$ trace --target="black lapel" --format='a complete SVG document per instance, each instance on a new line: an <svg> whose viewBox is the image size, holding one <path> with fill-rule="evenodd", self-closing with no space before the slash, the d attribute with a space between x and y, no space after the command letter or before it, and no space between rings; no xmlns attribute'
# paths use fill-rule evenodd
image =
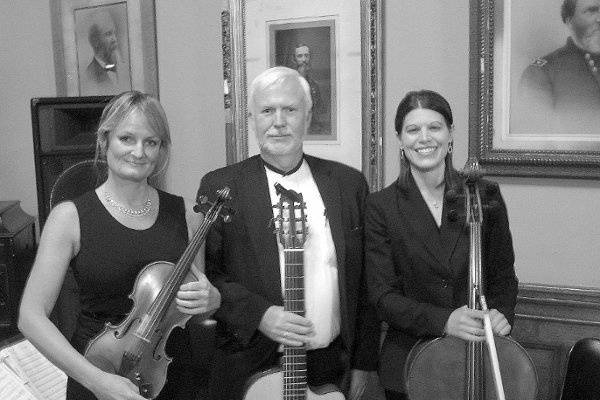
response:
<svg viewBox="0 0 600 400"><path fill-rule="evenodd" d="M435 221L422 197L414 180L411 175L409 178L409 189L405 190L397 186L399 212L403 215L405 219L409 224L411 229L415 232L418 237L414 242L422 245L427 252L437 263L442 265L445 270L446 265L440 233Z"/></svg>
<svg viewBox="0 0 600 400"><path fill-rule="evenodd" d="M277 243L274 232L272 207L266 175L260 158L256 156L248 161L248 167L240 177L240 199L248 199L239 206L243 208L244 223L249 239L258 262L257 268L262 268L262 273L258 275L263 277L264 289L271 294L270 298L281 298L281 276Z"/></svg>
<svg viewBox="0 0 600 400"><path fill-rule="evenodd" d="M316 157L305 156L323 201L329 222L336 253L338 268L338 279L340 283L345 281L343 262L345 258L345 243L343 234L341 193L338 182L331 176L331 168Z"/></svg>
<svg viewBox="0 0 600 400"><path fill-rule="evenodd" d="M465 220L464 198L460 198L449 201L444 197L444 206L442 218L442 225L440 229L440 235L443 246L443 258L449 263L459 241L459 239L466 240L467 235L464 235L466 229Z"/></svg>

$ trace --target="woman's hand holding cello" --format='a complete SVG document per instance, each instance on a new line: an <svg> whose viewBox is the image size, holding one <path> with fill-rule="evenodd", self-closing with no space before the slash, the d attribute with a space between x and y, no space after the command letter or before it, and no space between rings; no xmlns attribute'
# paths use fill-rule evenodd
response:
<svg viewBox="0 0 600 400"><path fill-rule="evenodd" d="M451 312L445 327L445 334L457 337L464 340L480 342L485 341L485 334L483 326L483 319L485 314L489 312L492 328L494 334L504 336L510 333L511 327L504 315L495 309L487 311L472 309L465 305Z"/></svg>

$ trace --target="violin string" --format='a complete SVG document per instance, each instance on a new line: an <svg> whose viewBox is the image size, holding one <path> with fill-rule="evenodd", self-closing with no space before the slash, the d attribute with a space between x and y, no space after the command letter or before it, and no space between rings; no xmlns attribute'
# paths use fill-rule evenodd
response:
<svg viewBox="0 0 600 400"><path fill-rule="evenodd" d="M192 238L189 244L174 269L160 291L150 308L149 312L151 319L142 335L147 338L150 333L154 332L158 324L169 306L176 295L175 287L181 283L188 271L188 267L202 242L206 233L216 218L222 207L220 205L217 210L209 210L196 234Z"/></svg>

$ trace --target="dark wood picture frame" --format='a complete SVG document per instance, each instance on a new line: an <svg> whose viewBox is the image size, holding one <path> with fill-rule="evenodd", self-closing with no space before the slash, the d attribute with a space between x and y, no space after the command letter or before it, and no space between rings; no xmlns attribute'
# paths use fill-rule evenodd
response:
<svg viewBox="0 0 600 400"><path fill-rule="evenodd" d="M539 142L547 141L546 146L536 147L529 142L516 140L514 145L510 148L498 145L494 139L503 134L499 126L504 116L495 114L497 103L510 98L502 84L498 71L506 60L502 59L508 53L494 48L496 44L505 42L494 38L497 32L506 33L510 26L497 28L496 24L503 25L503 19L497 15L510 0L470 0L469 122L469 156L477 158L488 175L531 177L600 179L600 129L597 138L585 141L558 142L549 135L545 137L541 131Z"/></svg>

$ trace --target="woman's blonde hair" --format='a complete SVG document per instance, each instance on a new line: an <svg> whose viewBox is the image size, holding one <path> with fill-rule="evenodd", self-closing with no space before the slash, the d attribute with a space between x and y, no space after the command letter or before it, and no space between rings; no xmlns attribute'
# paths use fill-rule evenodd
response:
<svg viewBox="0 0 600 400"><path fill-rule="evenodd" d="M159 101L154 96L136 91L129 91L120 94L113 98L103 110L99 123L96 136L96 145L95 160L105 160L109 136L132 112L137 111L144 115L148 124L152 130L161 140L159 152L159 159L156 167L152 174L154 176L161 174L166 168L168 164L171 143L170 132L166 115Z"/></svg>

